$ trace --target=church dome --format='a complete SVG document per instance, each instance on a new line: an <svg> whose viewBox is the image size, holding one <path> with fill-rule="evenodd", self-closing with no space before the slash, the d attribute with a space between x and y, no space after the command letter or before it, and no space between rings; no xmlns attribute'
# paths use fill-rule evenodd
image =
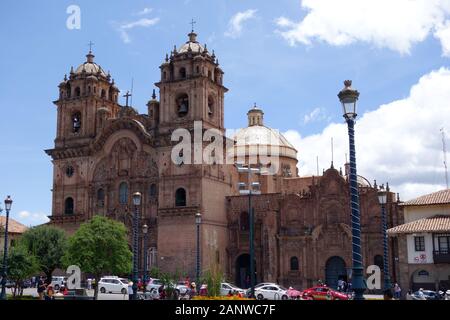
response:
<svg viewBox="0 0 450 320"><path fill-rule="evenodd" d="M75 74L79 75L83 73L84 72L87 74L99 74L105 77L107 77L107 75L104 71L99 65L94 62L94 56L91 51L86 55L87 59L86 62L77 67L76 71L75 69Z"/></svg>
<svg viewBox="0 0 450 320"><path fill-rule="evenodd" d="M189 38L189 41L182 45L179 50L178 53L185 53L191 51L195 53L201 53L206 49L196 40L197 34L193 32L192 32L188 34Z"/></svg>
<svg viewBox="0 0 450 320"><path fill-rule="evenodd" d="M245 150L250 146L264 146L268 147L267 152L271 152L270 147L278 147L279 156L291 158L297 160L297 151L294 147L278 130L265 126L263 122L263 111L255 105L247 114L249 123L248 127L241 129L235 134L233 138L235 142L235 154L248 154L248 150Z"/></svg>

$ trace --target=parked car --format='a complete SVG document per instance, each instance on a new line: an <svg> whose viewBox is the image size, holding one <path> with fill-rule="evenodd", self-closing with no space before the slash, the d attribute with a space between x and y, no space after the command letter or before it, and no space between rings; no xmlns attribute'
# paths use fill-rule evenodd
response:
<svg viewBox="0 0 450 320"><path fill-rule="evenodd" d="M220 292L221 296L227 296L230 292L231 291L233 293L239 293L244 295L246 292L245 290L238 287L232 284L226 282L222 282L224 283L221 283L221 287Z"/></svg>
<svg viewBox="0 0 450 320"><path fill-rule="evenodd" d="M254 286L255 290L258 288L263 287L261 286L272 285L277 285L276 283L262 282L264 283L260 283ZM250 295L251 288L249 288L245 290L245 296L247 297L251 296Z"/></svg>
<svg viewBox="0 0 450 320"><path fill-rule="evenodd" d="M186 285L185 281L179 281L175 286L175 290L177 290L179 295L185 295L189 288Z"/></svg>
<svg viewBox="0 0 450 320"><path fill-rule="evenodd" d="M413 299L416 300L441 300L442 298L442 296L438 293L434 291L429 290L420 290L413 293ZM423 292L423 295L421 295L421 291Z"/></svg>
<svg viewBox="0 0 450 320"><path fill-rule="evenodd" d="M14 288L16 285L15 281L7 279L6 278L6 283L5 287L11 289L9 288Z"/></svg>
<svg viewBox="0 0 450 320"><path fill-rule="evenodd" d="M128 281L125 279L113 276L109 276L111 277L102 277L99 282L98 285L99 291L102 293L116 293L127 294L128 292Z"/></svg>
<svg viewBox="0 0 450 320"><path fill-rule="evenodd" d="M339 292L328 287L324 286L317 286L304 290L302 294L302 299L308 300L312 299L313 300L349 300L349 296L347 294Z"/></svg>
<svg viewBox="0 0 450 320"><path fill-rule="evenodd" d="M271 300L280 300L278 299L286 300L289 298L287 293L287 289L279 285L273 284L269 284L271 285L267 285L259 287L255 290L255 295L258 300L268 299Z"/></svg>
<svg viewBox="0 0 450 320"><path fill-rule="evenodd" d="M158 290L163 284L162 280L158 279L150 279L150 280L147 285L146 289L148 290L146 291L151 291L152 289L156 289L157 292Z"/></svg>
<svg viewBox="0 0 450 320"><path fill-rule="evenodd" d="M60 288L60 287L65 285L67 278L68 277L60 276L52 276L51 286L52 285L54 289L54 290L58 291Z"/></svg>

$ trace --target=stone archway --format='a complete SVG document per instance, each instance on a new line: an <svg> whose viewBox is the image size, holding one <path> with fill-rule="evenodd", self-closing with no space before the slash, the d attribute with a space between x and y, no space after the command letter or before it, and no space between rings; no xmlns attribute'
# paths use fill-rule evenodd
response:
<svg viewBox="0 0 450 320"><path fill-rule="evenodd" d="M346 265L344 259L338 256L333 256L328 259L326 263L325 270L325 281L326 285L332 288L337 288L337 284L339 279L347 281L347 274Z"/></svg>
<svg viewBox="0 0 450 320"><path fill-rule="evenodd" d="M411 287L413 292L418 290L422 288L426 290L436 290L436 284L434 274L428 270L422 269L416 269L411 275Z"/></svg>
<svg viewBox="0 0 450 320"><path fill-rule="evenodd" d="M248 280L250 276L250 255L248 254L242 254L236 259L235 272L235 283L238 287L243 288L248 288L249 286L249 282Z"/></svg>

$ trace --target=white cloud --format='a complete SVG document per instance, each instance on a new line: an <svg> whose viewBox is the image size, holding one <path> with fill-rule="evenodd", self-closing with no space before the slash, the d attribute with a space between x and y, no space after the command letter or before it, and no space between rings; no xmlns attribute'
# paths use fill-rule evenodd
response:
<svg viewBox="0 0 450 320"><path fill-rule="evenodd" d="M330 119L329 115L328 117L326 111L322 108L317 107L309 113L304 115L303 118L303 124L305 125L312 122L324 121L325 120L329 121Z"/></svg>
<svg viewBox="0 0 450 320"><path fill-rule="evenodd" d="M26 211L20 211L22 212L18 212L20 213L18 214L20 218L28 218L30 216L30 212Z"/></svg>
<svg viewBox="0 0 450 320"><path fill-rule="evenodd" d="M358 174L365 176L369 181L377 180L379 184L388 181L395 192L399 192L403 200L445 188L442 147L440 127L450 126L450 69L442 68L422 77L411 89L408 97L382 105L378 109L368 112L358 117L355 129ZM299 152L299 171L300 175L316 174L316 156L319 156L320 174L323 168L329 168L331 160L330 137L334 137L334 161L335 167L341 166L345 161L345 155L348 151L348 144L347 125L343 123L331 123L323 129L321 133L304 137L297 131L291 130L285 133L286 137L292 142Z"/></svg>
<svg viewBox="0 0 450 320"><path fill-rule="evenodd" d="M233 38L237 38L242 34L243 24L246 21L250 19L255 18L255 15L257 11L256 9L248 9L248 10L241 12L239 12L232 16L228 24L228 29L225 33L225 36Z"/></svg>
<svg viewBox="0 0 450 320"><path fill-rule="evenodd" d="M147 8L145 8L142 10L136 13L136 15L146 15L154 11L153 10L152 8L145 7Z"/></svg>
<svg viewBox="0 0 450 320"><path fill-rule="evenodd" d="M444 55L450 55L450 33L449 29L450 13L450 0L340 0L303 0L301 4L303 10L308 12L301 21L295 22L285 17L279 17L275 22L281 30L277 30L291 45L302 44L309 45L314 41L322 41L334 46L344 46L360 41L382 48L388 48L403 54L409 54L413 44L424 41L431 33L440 40L443 47Z"/></svg>
<svg viewBox="0 0 450 320"><path fill-rule="evenodd" d="M15 219L21 223L27 226L32 226L41 224L46 223L49 221L48 214L38 212L34 213L25 210L19 212L17 217Z"/></svg>
<svg viewBox="0 0 450 320"><path fill-rule="evenodd" d="M134 28L139 27L149 27L154 25L158 23L160 19L158 18L149 19L147 18L143 18L136 21L125 23L120 25L117 29L124 43L130 43L131 39L128 33L128 31Z"/></svg>

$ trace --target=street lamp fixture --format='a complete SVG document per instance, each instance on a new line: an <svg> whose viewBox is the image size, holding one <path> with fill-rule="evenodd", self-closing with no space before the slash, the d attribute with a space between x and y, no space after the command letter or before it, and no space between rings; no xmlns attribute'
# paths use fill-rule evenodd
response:
<svg viewBox="0 0 450 320"><path fill-rule="evenodd" d="M135 192L132 197L134 206L133 225L133 282L133 287L132 285L133 293L133 300L137 300L138 284L137 286L138 278L138 263L139 259L138 254L139 246L138 242L139 240L138 236L139 222L139 207L141 203L141 192Z"/></svg>
<svg viewBox="0 0 450 320"><path fill-rule="evenodd" d="M240 195L248 195L248 199L249 229L249 240L250 262L250 276L251 286L250 297L254 297L255 277L255 263L254 240L254 214L252 206L252 195L261 195L261 186L259 182L251 182L251 175L254 174L261 175L263 170L259 167L252 168L250 164L246 166L241 163L236 163L235 165L239 173L248 173L248 190L247 185L243 182L238 182L238 187Z"/></svg>
<svg viewBox="0 0 450 320"><path fill-rule="evenodd" d="M387 200L387 196L389 191L389 187L387 183L386 191L382 184L378 192L378 196L379 202L381 206L382 222L382 228L383 250L383 264L384 286L384 290L391 290L391 283L390 279L388 258L389 256L388 250L389 250L388 246L387 227L386 206Z"/></svg>
<svg viewBox="0 0 450 320"><path fill-rule="evenodd" d="M195 215L196 233L197 239L197 243L196 262L196 280L198 284L200 280L200 271L201 267L200 262L200 226L202 222L202 216L200 212L197 212Z"/></svg>
<svg viewBox="0 0 450 320"><path fill-rule="evenodd" d="M343 108L343 115L348 125L350 164L350 172L349 176L350 186L350 200L351 214L352 236L352 287L355 292L355 300L364 300L363 294L366 288L363 272L361 241L361 229L360 220L359 199L357 178L356 161L355 141L354 134L354 125L357 114L356 111L357 101L359 97L359 92L351 87L352 83L351 79L344 81L345 87L338 94L338 96Z"/></svg>
<svg viewBox="0 0 450 320"><path fill-rule="evenodd" d="M6 215L5 229L4 240L3 262L2 273L1 289L0 300L5 300L7 299L6 294L6 283L7 273L8 263L7 259L8 255L8 231L9 217L9 213L11 209L13 201L9 195L8 195L6 199L4 200Z"/></svg>

